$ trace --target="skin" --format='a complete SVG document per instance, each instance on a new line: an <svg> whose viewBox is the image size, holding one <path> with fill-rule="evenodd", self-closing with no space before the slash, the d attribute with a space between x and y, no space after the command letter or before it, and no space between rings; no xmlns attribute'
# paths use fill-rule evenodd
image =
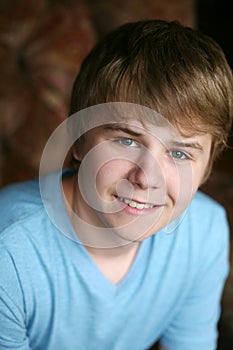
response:
<svg viewBox="0 0 233 350"><path fill-rule="evenodd" d="M158 127L149 123L142 123L137 121L100 126L89 131L85 136L84 142L75 155L81 162L78 177L74 176L62 181L69 215L77 232L81 231L80 224L76 224L74 218L76 214L82 221L88 225L88 229L82 231L104 230L108 241L107 248L90 241L86 245L86 249L102 272L112 283L117 284L127 273L134 259L141 241L149 237L168 225L173 220L184 212L201 184L209 160L211 145L211 138L210 134L187 137L181 136L176 130L165 127ZM131 205L139 204L139 208L133 208L124 200L132 200ZM153 208L143 207L146 203Z"/></svg>

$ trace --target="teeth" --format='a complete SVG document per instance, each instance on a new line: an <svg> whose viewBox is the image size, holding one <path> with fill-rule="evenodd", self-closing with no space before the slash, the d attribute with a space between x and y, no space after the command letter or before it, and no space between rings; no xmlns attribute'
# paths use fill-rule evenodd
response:
<svg viewBox="0 0 233 350"><path fill-rule="evenodd" d="M131 207L139 209L144 209L153 208L154 206L155 205L149 204L138 203L132 200L126 199L128 198L119 197L120 201L121 201L130 206Z"/></svg>

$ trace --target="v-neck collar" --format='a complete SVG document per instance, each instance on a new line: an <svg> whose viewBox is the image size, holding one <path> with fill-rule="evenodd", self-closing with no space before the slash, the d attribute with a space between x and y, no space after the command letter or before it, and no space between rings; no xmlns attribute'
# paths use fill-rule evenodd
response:
<svg viewBox="0 0 233 350"><path fill-rule="evenodd" d="M114 292L118 292L122 289L124 289L127 284L134 280L135 275L139 276L144 268L147 260L148 254L150 247L150 239L143 241L140 245L135 257L128 271L124 277L116 284L110 281L102 272L83 245L81 246L82 252L85 257L86 262L88 265L89 273L89 277L91 277L92 281L98 289L104 287L105 291Z"/></svg>

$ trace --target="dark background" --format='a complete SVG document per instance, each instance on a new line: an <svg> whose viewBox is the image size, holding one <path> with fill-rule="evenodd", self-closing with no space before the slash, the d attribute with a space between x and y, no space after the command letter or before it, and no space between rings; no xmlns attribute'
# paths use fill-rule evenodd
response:
<svg viewBox="0 0 233 350"><path fill-rule="evenodd" d="M232 4L232 1L228 0L197 0L196 5L196 25L198 29L214 38L224 50L227 60L233 70L233 43L232 39L233 29ZM229 149L216 164L217 169L229 173L233 175L233 150ZM229 142L230 146L233 147L233 138L231 135Z"/></svg>

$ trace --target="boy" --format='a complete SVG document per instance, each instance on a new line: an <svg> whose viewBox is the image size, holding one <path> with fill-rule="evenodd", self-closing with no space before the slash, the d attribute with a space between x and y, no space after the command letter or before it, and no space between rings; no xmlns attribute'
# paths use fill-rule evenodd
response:
<svg viewBox="0 0 233 350"><path fill-rule="evenodd" d="M228 271L228 228L224 210L215 202L198 191L199 186L207 179L214 161L225 146L232 120L232 98L233 84L231 71L219 46L211 39L191 29L185 28L178 23L153 20L127 24L107 36L90 54L84 62L74 86L71 103L71 118L56 131L47 144L41 163L41 180L8 187L1 192L2 218L0 240L1 272L0 277L0 349L100 349L148 349L158 340L163 350L212 350L216 348L221 294ZM60 170L69 147L74 143L72 150L73 170ZM53 162L55 153L57 171L45 175ZM68 135L68 141L56 151L54 145Z"/></svg>

